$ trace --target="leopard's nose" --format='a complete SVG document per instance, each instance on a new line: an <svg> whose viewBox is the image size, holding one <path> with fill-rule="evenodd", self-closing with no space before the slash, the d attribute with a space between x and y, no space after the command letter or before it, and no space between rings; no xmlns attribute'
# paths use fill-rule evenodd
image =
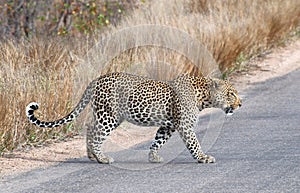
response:
<svg viewBox="0 0 300 193"><path fill-rule="evenodd" d="M241 107L242 105L240 102L238 106Z"/></svg>

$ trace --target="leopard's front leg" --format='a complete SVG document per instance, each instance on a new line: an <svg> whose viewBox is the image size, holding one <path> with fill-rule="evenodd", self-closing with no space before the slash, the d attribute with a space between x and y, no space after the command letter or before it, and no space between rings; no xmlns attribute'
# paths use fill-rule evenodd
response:
<svg viewBox="0 0 300 193"><path fill-rule="evenodd" d="M200 143L199 143L195 133L192 128L193 127L183 126L179 126L177 129L181 137L189 151L196 160L200 163L213 163L216 161L214 157L209 155L206 155L201 149Z"/></svg>

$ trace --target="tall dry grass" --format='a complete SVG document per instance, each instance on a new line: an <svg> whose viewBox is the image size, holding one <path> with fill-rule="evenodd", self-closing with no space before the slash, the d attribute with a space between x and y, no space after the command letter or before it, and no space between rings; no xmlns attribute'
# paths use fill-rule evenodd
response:
<svg viewBox="0 0 300 193"><path fill-rule="evenodd" d="M50 138L63 138L65 135L72 134L73 131L68 131L68 127L59 128L52 130L46 130L35 128L28 124L25 114L25 108L26 104L32 101L37 101L43 104L43 108L39 112L37 116L43 119L56 119L69 112L73 105L73 92L74 66L75 62L71 56L68 50L64 45L53 40L45 41L34 40L30 42L23 41L23 42L6 41L0 43L0 135L0 151L9 150L18 147L23 147L27 145L37 144L41 143Z"/></svg>
<svg viewBox="0 0 300 193"><path fill-rule="evenodd" d="M275 44L300 23L300 1L296 0L260 0L244 1L234 0L230 1L224 0L219 1L199 0L194 0L190 1L184 0L162 0L160 1L154 1L136 11L127 19L122 21L119 28L137 25L152 24L172 26L187 32L192 37L200 42L212 53L222 72L230 71L235 68L236 60L241 56L248 58Z"/></svg>
<svg viewBox="0 0 300 193"><path fill-rule="evenodd" d="M41 107L37 114L40 119L53 120L61 117L68 113L78 101L87 83L102 73L114 71L127 71L132 73L149 75L155 78L170 79L179 73L186 72L198 75L217 63L223 73L238 68L236 61L242 57L246 59L277 43L299 24L300 16L300 0L263 0L241 1L235 0L231 1L223 0L218 1L198 0L187 1L183 0L161 0L159 1L150 1L143 4L129 15L121 20L117 26L107 28L107 34L103 33L96 37L81 39L66 39L62 38L25 40L17 42L10 40L0 42L0 153L20 147L39 144L51 139L59 139L79 133L78 128L72 124L52 130L40 129L28 123L25 116L25 106L32 101L40 102ZM211 54L216 62L209 63L210 57L204 50L199 50L199 57L195 61L180 52L152 45L139 47L139 38L125 33L121 40L116 41L111 52L100 52L113 45L98 44L109 34L118 32L122 29L147 24L169 26L177 28L187 33L193 39L201 43ZM153 39L159 38L173 43L177 46L176 42L179 38L176 33L171 37L167 37L162 33ZM117 47L121 48L133 41L133 46L114 55L113 51ZM196 51L191 49L192 54ZM143 32L144 37L148 35ZM107 54L111 56L106 58Z"/></svg>

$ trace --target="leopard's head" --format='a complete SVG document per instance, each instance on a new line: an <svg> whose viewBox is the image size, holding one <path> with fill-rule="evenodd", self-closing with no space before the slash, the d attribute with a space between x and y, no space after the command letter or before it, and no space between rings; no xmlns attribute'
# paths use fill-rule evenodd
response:
<svg viewBox="0 0 300 193"><path fill-rule="evenodd" d="M210 92L212 101L213 101L213 107L220 108L228 115L232 115L234 110L239 109L237 108L241 107L242 103L237 91L232 85L229 81L216 79L212 79Z"/></svg>

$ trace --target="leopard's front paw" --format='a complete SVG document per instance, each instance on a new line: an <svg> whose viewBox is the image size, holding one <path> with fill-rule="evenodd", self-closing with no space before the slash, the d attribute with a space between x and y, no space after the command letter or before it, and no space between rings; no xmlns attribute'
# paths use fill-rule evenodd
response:
<svg viewBox="0 0 300 193"><path fill-rule="evenodd" d="M198 163L215 163L216 161L214 157L209 155L200 155L202 156L198 159Z"/></svg>
<svg viewBox="0 0 300 193"><path fill-rule="evenodd" d="M97 156L94 154L93 154L95 159L96 159L98 163L103 164L110 164L114 162L114 159L108 156L106 156L102 154L101 156Z"/></svg>
<svg viewBox="0 0 300 193"><path fill-rule="evenodd" d="M148 157L149 162L154 163L159 163L163 162L163 158L159 156L156 152L152 151L150 151Z"/></svg>
<svg viewBox="0 0 300 193"><path fill-rule="evenodd" d="M108 157L103 157L99 159L97 158L96 158L98 162L98 163L103 164L110 164L114 162L114 159L110 157L106 156Z"/></svg>

